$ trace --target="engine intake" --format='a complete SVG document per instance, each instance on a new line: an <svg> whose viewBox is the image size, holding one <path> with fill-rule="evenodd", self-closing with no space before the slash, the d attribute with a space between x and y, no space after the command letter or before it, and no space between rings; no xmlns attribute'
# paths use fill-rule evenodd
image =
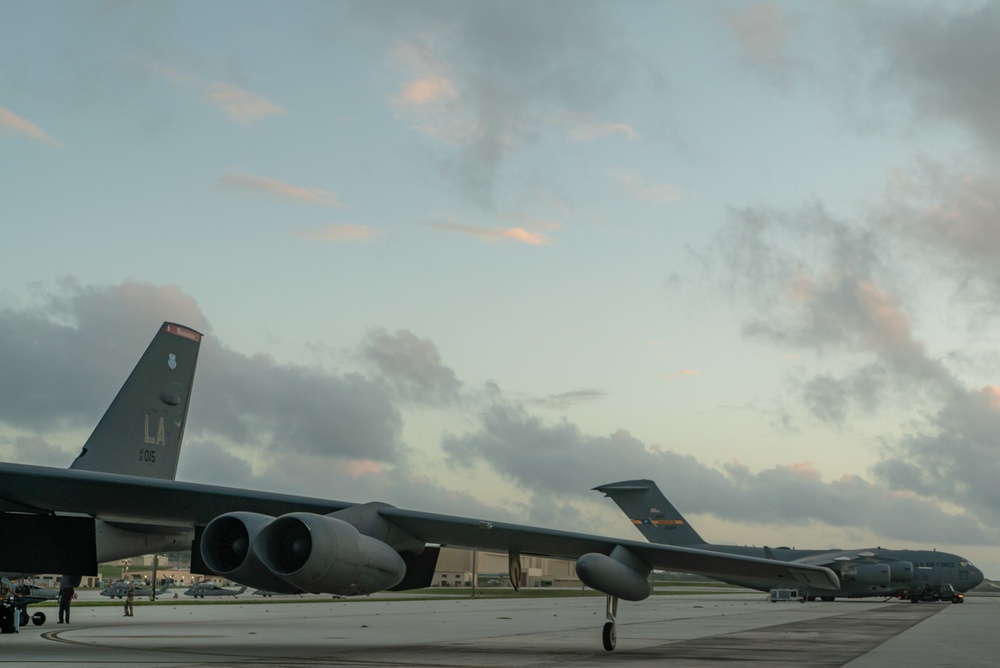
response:
<svg viewBox="0 0 1000 668"><path fill-rule="evenodd" d="M201 553L203 561L213 573L237 582L263 590L286 594L299 593L301 590L273 573L262 564L254 549L253 540L260 530L273 521L274 517L250 512L233 512L215 518L204 530L201 540Z"/></svg>
<svg viewBox="0 0 1000 668"><path fill-rule="evenodd" d="M405 563L396 550L380 540L362 534L352 525L337 518L306 513L290 513L272 521L258 532L253 540L253 549L260 561L271 573L299 589L314 593L328 593L349 596L378 592L394 586L402 580L406 571Z"/></svg>

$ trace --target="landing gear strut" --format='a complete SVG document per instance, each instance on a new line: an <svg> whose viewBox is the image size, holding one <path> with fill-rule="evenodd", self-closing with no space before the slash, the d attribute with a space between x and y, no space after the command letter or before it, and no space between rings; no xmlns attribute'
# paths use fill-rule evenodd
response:
<svg viewBox="0 0 1000 668"><path fill-rule="evenodd" d="M608 652L615 650L617 638L615 619L617 613L618 597L609 594L606 598L606 617L609 621L606 622L603 628L602 638L604 647Z"/></svg>

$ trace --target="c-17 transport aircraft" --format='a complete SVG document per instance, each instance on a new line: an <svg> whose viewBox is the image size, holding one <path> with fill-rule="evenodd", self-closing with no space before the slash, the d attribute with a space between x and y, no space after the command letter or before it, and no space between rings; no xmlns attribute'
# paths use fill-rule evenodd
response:
<svg viewBox="0 0 1000 668"><path fill-rule="evenodd" d="M792 563L827 567L839 576L840 586L837 590L813 588L806 582L797 587L803 599L831 601L838 597L884 597L893 596L910 599L914 603L927 599L947 598L956 603L965 601L961 593L978 586L984 579L983 573L962 556L933 550L891 550L878 547L849 550L839 549L804 549L738 546L706 543L675 507L665 497L654 482L647 480L633 480L607 484L594 488L612 499L651 543L689 547L732 555L755 556ZM739 576L715 577L724 582L764 591L788 585L784 582L776 580L770 583L747 580Z"/></svg>
<svg viewBox="0 0 1000 668"><path fill-rule="evenodd" d="M279 593L305 592L352 596L430 586L441 546L508 552L512 583L520 584L520 554L573 559L581 581L606 595L605 649L615 649L615 621L618 600L641 601L653 592L647 578L652 569L675 570L770 587L776 582L823 592L841 590L838 575L826 566L671 545L662 545L403 509L379 502L353 503L176 481L175 477L202 334L175 322L163 324L69 469L0 462L0 536L18 536L0 545L0 571L94 574L99 563L163 551L192 551L192 573L213 574L247 586Z"/></svg>

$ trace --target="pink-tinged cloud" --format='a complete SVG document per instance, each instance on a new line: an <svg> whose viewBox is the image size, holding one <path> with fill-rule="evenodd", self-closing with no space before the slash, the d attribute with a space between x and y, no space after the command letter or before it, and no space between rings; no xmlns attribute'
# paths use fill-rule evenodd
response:
<svg viewBox="0 0 1000 668"><path fill-rule="evenodd" d="M772 59L784 49L789 30L787 17L778 6L770 2L759 2L745 5L740 9L728 12L725 19L736 35L748 59L755 61Z"/></svg>
<svg viewBox="0 0 1000 668"><path fill-rule="evenodd" d="M292 235L316 241L348 242L353 241L372 241L379 235L378 231L362 225L352 224L330 224L317 229L295 231Z"/></svg>
<svg viewBox="0 0 1000 668"><path fill-rule="evenodd" d="M405 106L423 106L441 101L456 99L458 95L451 82L445 77L438 75L412 81L405 85L397 96L392 100L396 105Z"/></svg>
<svg viewBox="0 0 1000 668"><path fill-rule="evenodd" d="M510 241L531 245L546 245L552 242L546 235L537 232L533 232L521 227L501 228L490 228L466 224L446 222L429 222L422 225L445 231L475 237L487 242Z"/></svg>
<svg viewBox="0 0 1000 668"><path fill-rule="evenodd" d="M700 375L700 371L689 369L683 369L676 371L676 375L689 376L693 376Z"/></svg>
<svg viewBox="0 0 1000 668"><path fill-rule="evenodd" d="M166 78L176 86L198 93L212 105L223 110L228 119L244 125L249 125L254 121L281 115L287 111L284 107L271 101L265 97L225 82L203 80L158 63L151 62L146 64L149 70Z"/></svg>
<svg viewBox="0 0 1000 668"><path fill-rule="evenodd" d="M993 385L988 385L982 388L981 392L986 400L988 407L994 410L1000 411L1000 387Z"/></svg>
<svg viewBox="0 0 1000 668"><path fill-rule="evenodd" d="M308 189L275 180L257 176L242 174L230 174L222 177L217 183L217 188L225 190L235 190L255 194L261 194L303 201L327 206L338 207L342 206L334 193L317 189Z"/></svg>
<svg viewBox="0 0 1000 668"><path fill-rule="evenodd" d="M367 474L380 474L382 471L382 466L377 462L369 460L351 460L347 462L345 469L348 475L352 478L358 478Z"/></svg>
<svg viewBox="0 0 1000 668"><path fill-rule="evenodd" d="M272 102L263 96L244 90L224 82L211 82L203 93L211 102L225 111L227 118L247 126L256 120L273 117L284 114L287 110L282 106Z"/></svg>
<svg viewBox="0 0 1000 668"><path fill-rule="evenodd" d="M822 476L819 470L810 462L799 462L788 465L778 467L790 471L795 478L805 480L821 480Z"/></svg>
<svg viewBox="0 0 1000 668"><path fill-rule="evenodd" d="M9 129L44 143L61 148L62 144L43 130L36 124L18 115L3 107L0 107L0 127Z"/></svg>

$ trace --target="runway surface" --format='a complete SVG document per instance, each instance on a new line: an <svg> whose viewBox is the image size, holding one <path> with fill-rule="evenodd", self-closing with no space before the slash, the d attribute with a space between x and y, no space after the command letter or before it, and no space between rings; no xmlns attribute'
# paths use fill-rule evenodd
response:
<svg viewBox="0 0 1000 668"><path fill-rule="evenodd" d="M617 650L609 654L602 647L600 633L604 620L604 601L601 597L415 600L403 597L386 600L332 600L226 604L180 605L169 599L153 605L137 605L135 617L124 618L120 607L75 606L71 625L55 625L55 608L42 608L49 618L45 625L23 627L19 635L0 635L0 664L43 666L91 665L172 666L403 666L426 667L490 666L740 666L805 665L862 668L877 666L995 666L1000 655L1000 597L969 597L965 604L860 601L769 603L760 594L728 593L703 595L655 596L642 603L619 605Z"/></svg>

